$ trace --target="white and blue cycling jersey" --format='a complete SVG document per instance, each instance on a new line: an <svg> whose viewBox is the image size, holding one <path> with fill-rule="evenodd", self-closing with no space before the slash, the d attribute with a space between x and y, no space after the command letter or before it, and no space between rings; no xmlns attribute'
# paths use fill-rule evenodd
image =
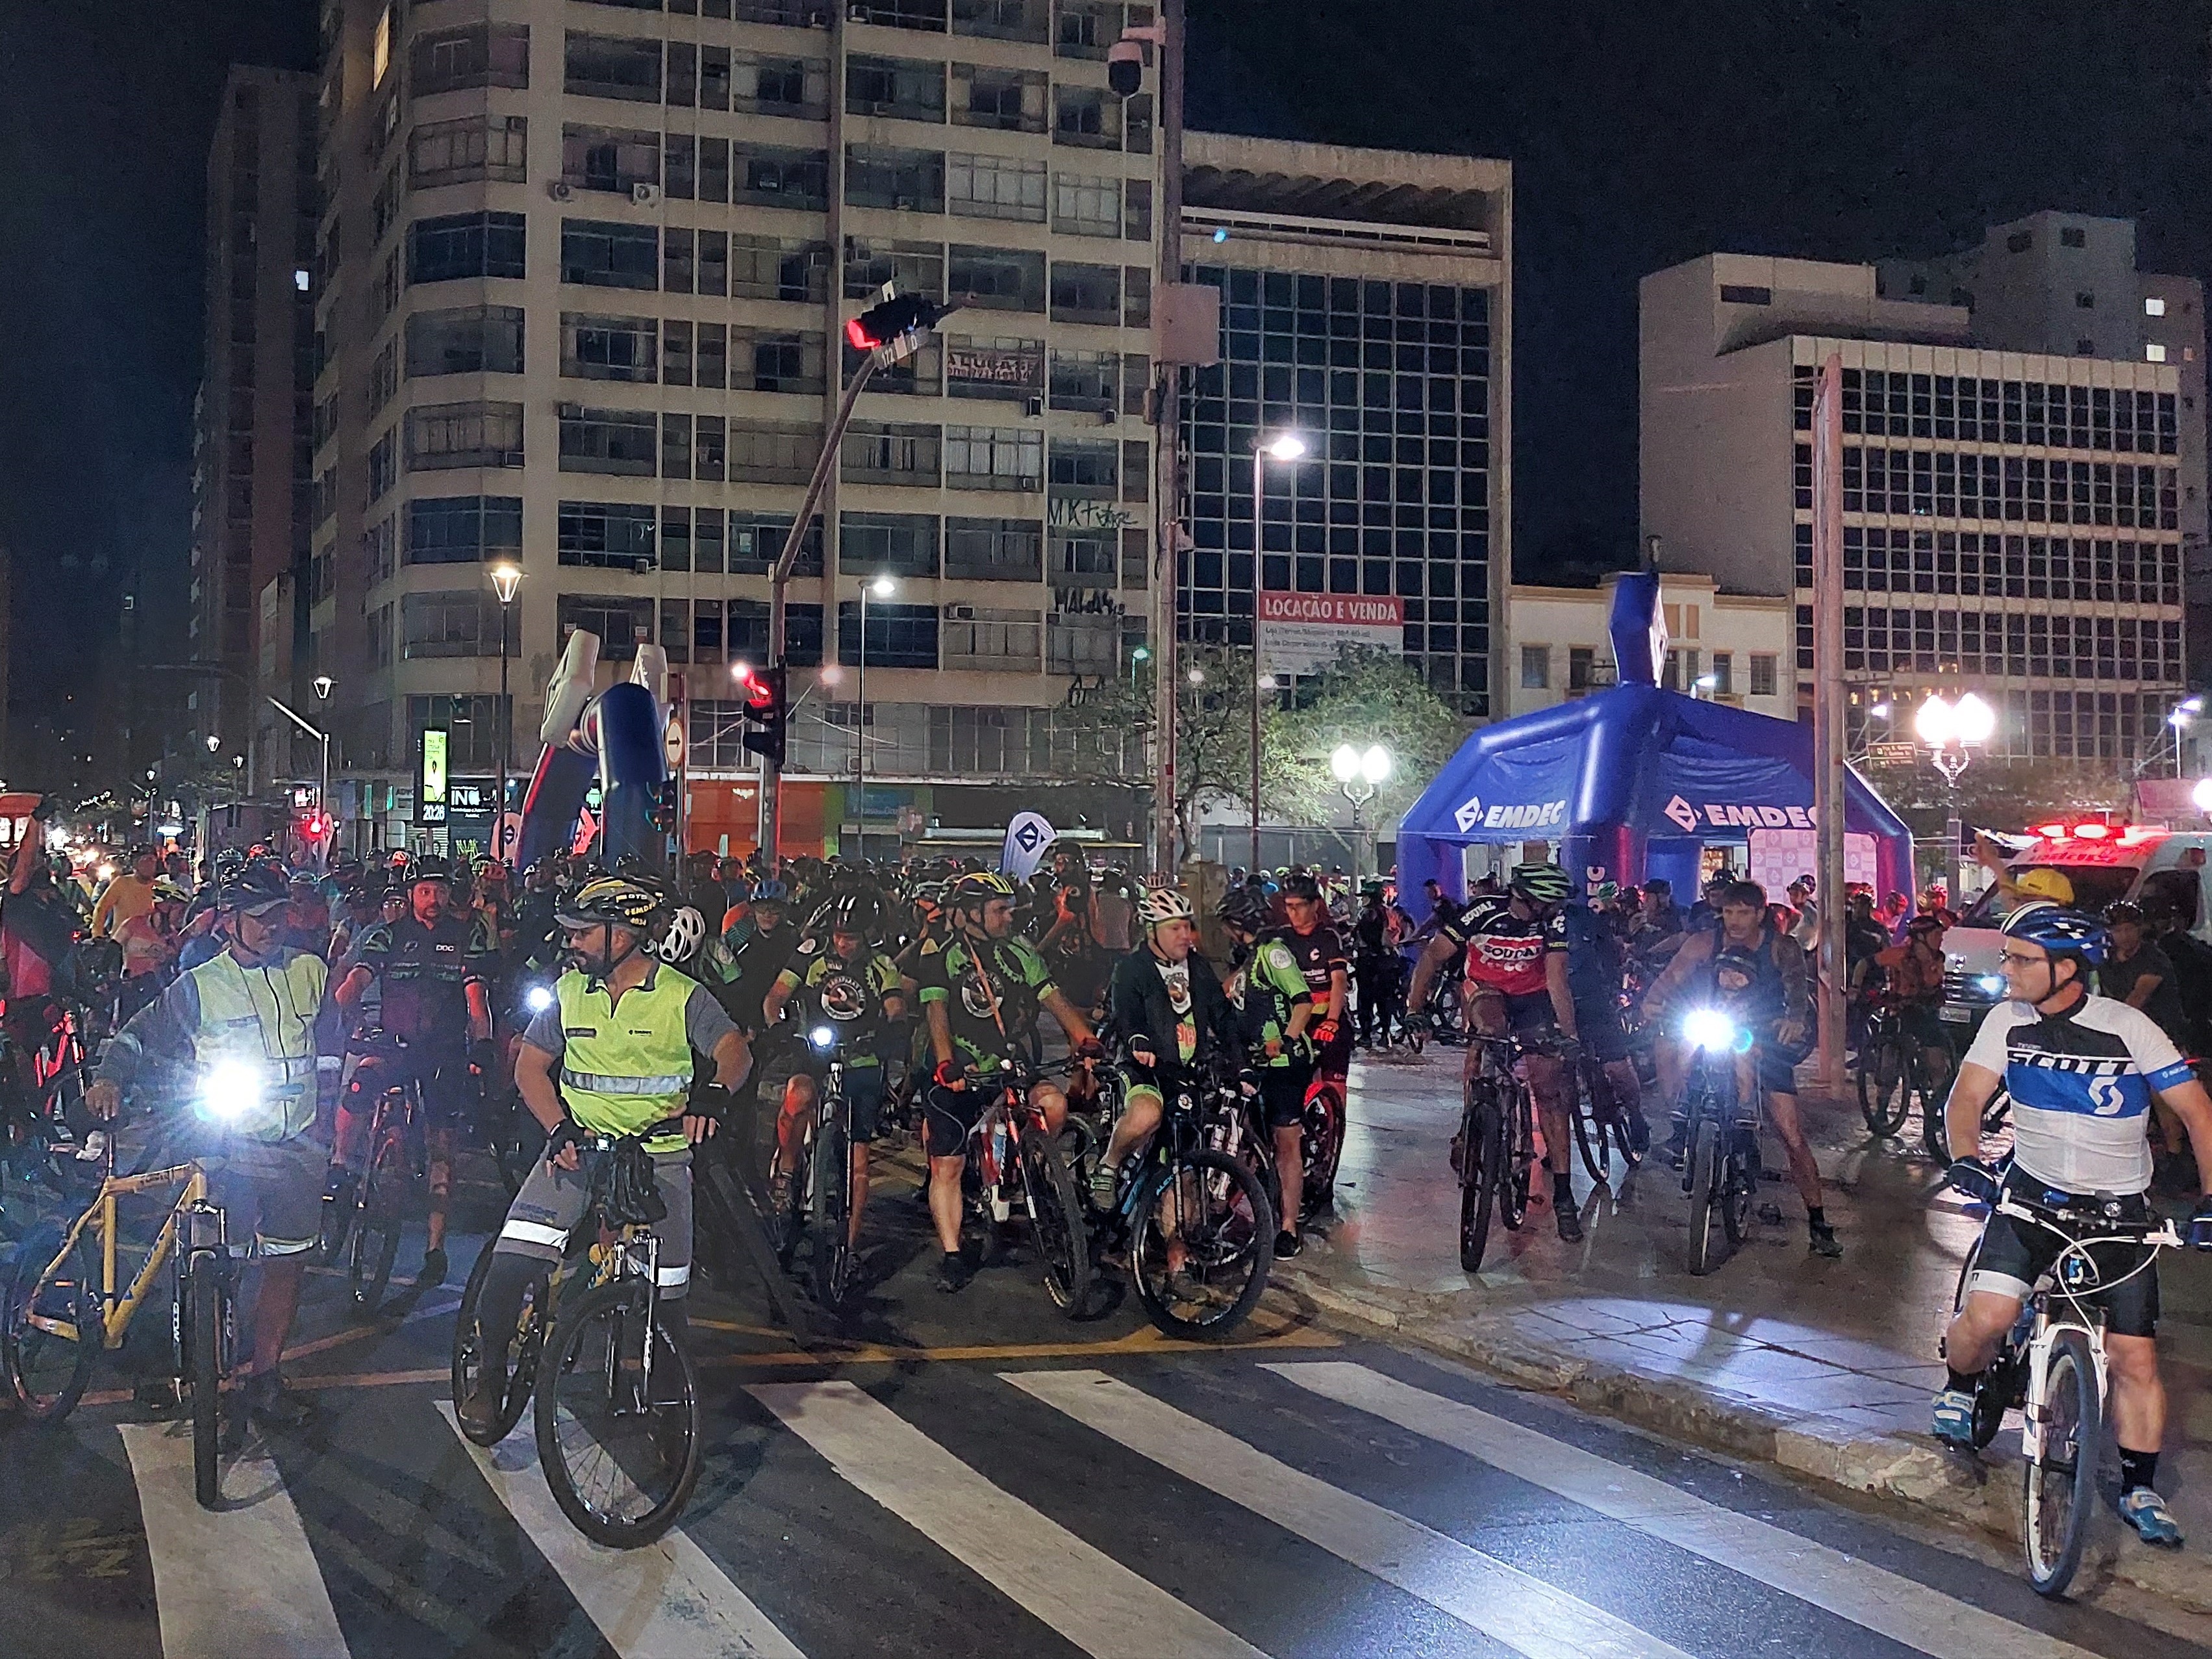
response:
<svg viewBox="0 0 2212 1659"><path fill-rule="evenodd" d="M2000 1075L2012 1100L2015 1166L2046 1186L2075 1194L2137 1194L2150 1186L2154 1169L2147 1136L2151 1094L2190 1080L2192 1073L2171 1040L2142 1012L2112 999L2091 995L2065 1014L2045 1018L2025 1002L2002 1003L1987 1014L1965 1060Z"/></svg>

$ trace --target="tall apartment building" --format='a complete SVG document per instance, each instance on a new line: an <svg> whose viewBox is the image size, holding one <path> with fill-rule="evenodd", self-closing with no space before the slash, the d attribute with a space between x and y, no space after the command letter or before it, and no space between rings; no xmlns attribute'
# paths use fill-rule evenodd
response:
<svg viewBox="0 0 2212 1659"><path fill-rule="evenodd" d="M1068 687L1123 672L1150 579L1152 444L1142 415L1156 249L1153 85L1125 100L1107 88L1106 48L1150 8L1087 0L325 0L311 660L332 678L342 760L367 813L401 807L420 732L447 728L456 771L489 779L495 760L500 613L483 567L512 557L526 572L512 619L514 757L528 764L546 678L572 626L600 635L604 681L626 672L639 639L659 642L687 683L693 843L747 847L755 836L751 757L743 752L730 665L766 656L769 566L784 540L854 356L842 328L890 280L958 305L936 342L864 394L790 594L793 720L784 848L852 847L858 825L993 823L1040 778L1142 776L1133 735L1085 727ZM866 602L866 714L860 708L862 586L888 573L898 589Z"/></svg>
<svg viewBox="0 0 2212 1659"><path fill-rule="evenodd" d="M1856 742L1863 709L1883 699L1905 708L1928 689L1976 689L2001 711L1993 757L2155 766L2172 739L2165 718L2185 691L2185 537L2202 534L2205 478L2201 380L2184 376L2203 356L2201 299L2186 279L2140 276L2110 245L2114 222L2046 213L1990 232L1979 256L1883 268L1715 253L1645 277L1641 285L1641 499L1644 531L1660 537L1667 568L1708 572L1734 592L1796 595L1798 702L1811 702L1811 412L1814 374L1832 352L1844 362L1844 665Z"/></svg>
<svg viewBox="0 0 2212 1659"><path fill-rule="evenodd" d="M1504 708L1502 651L1492 648L1510 577L1511 167L1503 161L1187 132L1182 222L1185 278L1222 290L1222 362L1184 374L1191 547L1184 561L1177 617L1186 637L1244 644L1251 638L1255 586L1252 477L1255 436L1295 433L1307 441L1305 460L1265 465L1258 587L1264 591L1394 598L1403 610L1403 652L1464 714L1483 717Z"/></svg>
<svg viewBox="0 0 2212 1659"><path fill-rule="evenodd" d="M166 674L153 692L157 704L174 696L185 708L173 717L189 748L215 735L223 753L256 753L259 780L281 775L288 765L281 741L264 743L274 714L257 695L262 590L283 573L307 562L313 366L316 82L313 75L239 65L229 71L208 161L204 377L196 402L190 607L184 624L185 656L204 670L180 685ZM147 649L157 647L159 628L140 630ZM289 684L267 688L290 700Z"/></svg>

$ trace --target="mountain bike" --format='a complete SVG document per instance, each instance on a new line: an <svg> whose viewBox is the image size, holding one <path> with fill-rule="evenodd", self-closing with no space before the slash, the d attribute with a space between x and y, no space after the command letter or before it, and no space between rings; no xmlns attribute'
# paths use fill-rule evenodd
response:
<svg viewBox="0 0 2212 1659"><path fill-rule="evenodd" d="M1453 1168L1462 1190L1459 1230L1460 1257L1464 1273L1479 1273L1486 1253L1493 1216L1511 1231L1517 1231L1526 1218L1534 1162L1534 1116L1533 1094L1517 1064L1521 1050L1516 1038L1469 1033L1466 1040L1479 1050L1475 1073L1464 1082L1462 1123L1452 1144Z"/></svg>
<svg viewBox="0 0 2212 1659"><path fill-rule="evenodd" d="M2007 1185L1993 1211L2054 1235L2064 1246L2030 1291L2019 1318L1978 1380L1972 1423L1973 1445L1983 1449L1995 1438L2008 1407L2022 1410L2021 1449L2027 1467L2021 1489L2023 1554L2032 1587L2046 1598L2063 1595L2079 1566L2098 1507L2097 1474L2105 1441L2106 1382L2104 1310L2082 1300L2092 1292L2110 1291L2154 1264L2158 1250L2184 1244L2173 1222L2150 1215L2124 1218L2119 1200L2080 1200L2067 1205L2041 1204ZM2142 1249L2142 1260L2127 1272L2107 1280L2091 1250L2100 1246ZM1954 1306L1962 1307L1979 1250L1979 1240L1962 1267Z"/></svg>
<svg viewBox="0 0 2212 1659"><path fill-rule="evenodd" d="M1302 1200L1306 1212L1326 1210L1333 1205L1334 1180L1342 1152L1346 1115L1346 1078L1332 1073L1323 1073L1318 1069L1306 1092L1302 1117L1302 1160L1304 1175Z"/></svg>
<svg viewBox="0 0 2212 1659"><path fill-rule="evenodd" d="M1574 1070L1579 1086L1573 1106L1572 1125L1577 1152L1587 1171L1594 1182L1609 1182L1612 1154L1618 1151L1626 1168L1632 1170L1641 1164L1644 1154L1635 1147L1603 1063L1584 1052Z"/></svg>
<svg viewBox="0 0 2212 1659"><path fill-rule="evenodd" d="M1924 1112L1929 1098L1921 1046L1905 1033L1900 1012L1893 1002L1884 999L1870 1011L1860 1042L1856 1079L1857 1098L1869 1133L1881 1139L1899 1133L1915 1102L1922 1103Z"/></svg>
<svg viewBox="0 0 2212 1659"><path fill-rule="evenodd" d="M789 1171L786 1201L769 1216L769 1239L781 1265L789 1272L800 1240L811 1224L811 1277L817 1301L833 1312L842 1307L851 1291L857 1258L851 1238L853 1136L847 1065L836 1030L826 1024L810 1032L805 1041L823 1060L823 1075L817 1080L813 1115L803 1139L798 1169Z"/></svg>
<svg viewBox="0 0 2212 1659"><path fill-rule="evenodd" d="M381 1304L394 1262L413 1185L423 1178L427 1166L426 1121L420 1079L408 1064L408 1045L397 1037L378 1030L362 1038L364 1058L346 1085L356 1114L363 1094L376 1091L365 1134L366 1155L362 1170L353 1183L349 1205L338 1197L325 1198L322 1249L325 1263L344 1261L353 1305L373 1315Z"/></svg>
<svg viewBox="0 0 2212 1659"><path fill-rule="evenodd" d="M1751 1053L1754 1036L1717 1008L1694 1009L1683 1021L1683 1038L1690 1057L1683 1100L1686 1151L1683 1190L1688 1200L1689 1235L1686 1266L1694 1275L1709 1274L1724 1257L1713 1249L1713 1222L1717 1215L1729 1255L1741 1245L1750 1226L1761 1162L1759 1139L1765 1091L1753 1062L1747 1095L1740 1085L1738 1062Z"/></svg>
<svg viewBox="0 0 2212 1659"><path fill-rule="evenodd" d="M1018 1203L1026 1215L1043 1265L1045 1285L1055 1305L1071 1317L1080 1317L1089 1301L1093 1267L1085 1206L1062 1146L1050 1133L1042 1109L1032 1103L1030 1094L1040 1074L1025 1062L1009 1059L993 1070L965 1073L966 1087L991 1091L992 1097L967 1135L962 1189L968 1222L980 1237L979 1259L986 1261L996 1254L1002 1228Z"/></svg>

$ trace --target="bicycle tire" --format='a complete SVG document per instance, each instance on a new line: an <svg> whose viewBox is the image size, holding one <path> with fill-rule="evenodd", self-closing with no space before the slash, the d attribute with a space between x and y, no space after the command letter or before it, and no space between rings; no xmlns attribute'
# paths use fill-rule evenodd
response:
<svg viewBox="0 0 2212 1659"><path fill-rule="evenodd" d="M1690 1163L1688 1271L1700 1276L1709 1273L1717 1263L1711 1252L1712 1214L1716 1200L1716 1183L1719 1178L1718 1127L1709 1116L1701 1116L1697 1124Z"/></svg>
<svg viewBox="0 0 2212 1659"><path fill-rule="evenodd" d="M1856 1081L1859 1104L1869 1133L1878 1139L1893 1139L1902 1130L1911 1107L1911 1076L1904 1052L1893 1038L1887 1036L1862 1054Z"/></svg>
<svg viewBox="0 0 2212 1659"><path fill-rule="evenodd" d="M1501 1155L1498 1217L1509 1231L1518 1231L1526 1220L1529 1205L1534 1163L1533 1108L1525 1087L1516 1081L1510 1086L1508 1101L1501 1113Z"/></svg>
<svg viewBox="0 0 2212 1659"><path fill-rule="evenodd" d="M1248 1166L1227 1154L1208 1148L1192 1152L1155 1169L1137 1200L1128 1253L1132 1287L1152 1323L1166 1335L1205 1341L1224 1340L1240 1328L1265 1290L1273 1261L1273 1238L1279 1224L1259 1179ZM1170 1301L1173 1278L1165 1271L1166 1236L1159 1222L1160 1211L1172 1198L1178 1201L1177 1225L1185 1241L1184 1282L1210 1295ZM1200 1201L1218 1206L1218 1215L1194 1218L1182 1212L1179 1199L1185 1192L1204 1195ZM1197 1317L1179 1310L1194 1305L1211 1310L1206 1317ZM1195 1242L1189 1235L1193 1218L1201 1223ZM1230 1277L1241 1267L1245 1275L1240 1284ZM1199 1271L1192 1271L1192 1256L1199 1258Z"/></svg>
<svg viewBox="0 0 2212 1659"><path fill-rule="evenodd" d="M490 1447L504 1440L520 1421L531 1400L544 1328L543 1312L550 1293L550 1273L534 1279L532 1291L526 1299L501 1401L489 1428L479 1433L462 1423L461 1432L474 1443ZM451 1356L450 1387L457 1419L482 1362L482 1334L477 1323L477 1307L494 1260L493 1241L485 1243L468 1278L457 1313Z"/></svg>
<svg viewBox="0 0 2212 1659"><path fill-rule="evenodd" d="M191 1395L195 1498L202 1508L213 1510L220 1500L218 1453L221 1434L222 1380L224 1369L221 1342L224 1294L221 1266L213 1253L203 1251L193 1257L185 1275L189 1344L184 1371Z"/></svg>
<svg viewBox="0 0 2212 1659"><path fill-rule="evenodd" d="M1923 1058L1916 1053L1910 1060L1911 1073L1922 1110L1923 1152L1930 1160L1947 1166L1950 1160L1947 1120L1948 1088L1940 1091L1932 1086L1926 1074Z"/></svg>
<svg viewBox="0 0 2212 1659"><path fill-rule="evenodd" d="M1333 1206L1334 1182L1342 1152L1346 1108L1344 1096L1333 1079L1308 1097L1302 1109L1302 1160L1304 1176L1301 1201L1306 1210L1316 1211Z"/></svg>
<svg viewBox="0 0 2212 1659"><path fill-rule="evenodd" d="M404 1134L388 1125L380 1138L362 1182L356 1214L347 1250L349 1291L354 1306L373 1316L381 1304L396 1258L404 1218L403 1206L407 1179Z"/></svg>
<svg viewBox="0 0 2212 1659"><path fill-rule="evenodd" d="M1044 1268L1046 1287L1056 1306L1072 1317L1080 1316L1089 1303L1093 1266L1080 1195L1057 1143L1033 1127L1023 1129L1018 1145L1033 1233Z"/></svg>
<svg viewBox="0 0 2212 1659"><path fill-rule="evenodd" d="M0 1325L0 1352L17 1407L30 1422L60 1423L73 1411L88 1382L105 1339L95 1265L88 1241L81 1237L65 1255L61 1255L62 1234L50 1224L34 1231L21 1245L7 1299L4 1327ZM47 1327L52 1324L70 1326L70 1335Z"/></svg>
<svg viewBox="0 0 2212 1659"><path fill-rule="evenodd" d="M2094 1359L2086 1333L2069 1328L2057 1331L2050 1351L2043 1404L2045 1418L2039 1455L2030 1462L2023 1485L2023 1546L2031 1584L2039 1595L2054 1598L2064 1595L2080 1564L2097 1508L2096 1474L2103 1442L2103 1424Z"/></svg>
<svg viewBox="0 0 2212 1659"><path fill-rule="evenodd" d="M654 1305L650 1286L633 1276L592 1288L562 1315L536 1400L535 1437L540 1463L557 1505L584 1536L608 1548L639 1548L659 1540L679 1518L696 1485L702 1467L702 1429L696 1373L686 1348L671 1337ZM641 1323L655 1343L653 1365L660 1380L654 1386L677 1396L659 1407L625 1410L618 1401L605 1401L605 1422L645 1437L629 1462L612 1459L616 1476L625 1480L648 1458L672 1473L664 1488L646 1494L642 1506L593 1501L578 1485L568 1452L600 1439L594 1427L570 1412L567 1423L573 1431L563 1436L563 1397L583 1402L593 1400L589 1388L564 1397L561 1383L572 1376L601 1384L610 1368L623 1370L629 1343ZM672 1457L664 1431L672 1423L682 1428L682 1443Z"/></svg>
<svg viewBox="0 0 2212 1659"><path fill-rule="evenodd" d="M1502 1182L1502 1126L1494 1097L1476 1097L1472 1083L1462 1123L1462 1200L1460 1223L1460 1258L1464 1273L1479 1273L1487 1244L1497 1191Z"/></svg>
<svg viewBox="0 0 2212 1659"><path fill-rule="evenodd" d="M1593 1183L1609 1182L1610 1156L1606 1122L1597 1118L1594 1091L1585 1091L1571 1114L1573 1134L1580 1158Z"/></svg>
<svg viewBox="0 0 2212 1659"><path fill-rule="evenodd" d="M817 1302L833 1313L842 1308L851 1289L854 1256L850 1237L851 1155L848 1132L841 1116L834 1117L818 1139L811 1164L814 1181L812 1275Z"/></svg>
<svg viewBox="0 0 2212 1659"><path fill-rule="evenodd" d="M1741 1247L1747 1235L1760 1164L1755 1130L1739 1125L1731 1136L1729 1150L1721 1162L1720 1176L1723 1184L1716 1203L1731 1255Z"/></svg>

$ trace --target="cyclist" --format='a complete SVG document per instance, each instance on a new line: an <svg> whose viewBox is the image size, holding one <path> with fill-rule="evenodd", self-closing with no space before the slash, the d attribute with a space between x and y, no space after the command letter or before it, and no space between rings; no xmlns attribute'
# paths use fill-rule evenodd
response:
<svg viewBox="0 0 2212 1659"><path fill-rule="evenodd" d="M1680 1103L1687 1067L1679 1043L1665 1034L1665 1013L1676 998L1692 987L1711 994L1714 962L1725 951L1738 951L1757 966L1760 982L1748 993L1743 1006L1755 1014L1753 1035L1759 1075L1766 1091L1769 1120L1787 1152L1791 1176L1807 1207L1810 1249L1826 1259L1839 1259L1843 1249L1825 1215L1820 1176L1802 1128L1795 1092L1795 1066L1810 1050L1812 1030L1812 971L1807 954L1793 938L1770 927L1765 890L1757 883L1735 881L1716 894L1720 928L1691 930L1668 966L1645 994L1646 1020L1659 1033L1654 1050L1667 1099L1677 1103L1674 1128L1668 1150L1678 1163L1685 1149L1685 1120Z"/></svg>
<svg viewBox="0 0 2212 1659"><path fill-rule="evenodd" d="M763 1001L782 971L789 965L798 942L799 930L789 921L791 894L782 881L770 879L761 881L754 894L750 915L734 939L726 934L724 942L730 946L735 971L725 988L715 988L740 1029L754 1034L761 1030Z"/></svg>
<svg viewBox="0 0 2212 1659"><path fill-rule="evenodd" d="M1220 907L1219 918L1235 942L1228 994L1239 1013L1245 1052L1258 1065L1261 1109L1271 1139L1282 1208L1274 1249L1280 1258L1295 1257L1303 1249L1300 1228L1304 1182L1303 1150L1304 1103L1312 1073L1311 1050L1304 1034L1316 1006L1305 976L1283 941L1267 934L1269 906L1262 890L1249 886L1231 888Z"/></svg>
<svg viewBox="0 0 2212 1659"><path fill-rule="evenodd" d="M1575 1012L1573 1034L1579 1038L1584 1055L1597 1063L1604 1087L1611 1093L1617 1120L1631 1151L1639 1155L1648 1149L1650 1133L1642 1104L1640 1079L1630 1054L1621 1001L1626 975L1626 942L1611 915L1579 902L1570 902L1563 911L1569 988Z"/></svg>
<svg viewBox="0 0 2212 1659"><path fill-rule="evenodd" d="M445 1244L456 1130L471 1112L478 1095L477 1075L489 1066L492 1029L487 978L496 972L496 955L480 918L447 912L451 869L442 858L425 857L416 864L409 890L410 913L364 935L352 968L331 994L340 1007L354 1009L373 981L382 990L377 1027L407 1047L404 1066L420 1087L425 1118L429 1202L426 1249L417 1283L426 1286L442 1283L449 1266ZM360 1140L368 1125L363 1106L387 1080L376 1077L377 1061L365 1059L341 1094L327 1195L338 1206L350 1203L364 1151Z"/></svg>
<svg viewBox="0 0 2212 1659"><path fill-rule="evenodd" d="M1941 1080L1949 1073L1953 1056L1942 1028L1944 925L1939 916L1918 914L1907 921L1904 942L1881 950L1873 960L1883 972L1886 993L1898 1013L1900 1030L1907 1041L1920 1047L1926 1077Z"/></svg>
<svg viewBox="0 0 2212 1659"><path fill-rule="evenodd" d="M1316 1049L1314 1088L1334 1086L1336 1100L1343 1100L1353 1040L1352 1026L1346 1016L1351 963L1338 931L1330 922L1319 883L1312 876L1301 872L1285 878L1280 895L1286 923L1269 933L1290 950L1318 1007L1309 1033Z"/></svg>
<svg viewBox="0 0 2212 1659"><path fill-rule="evenodd" d="M936 1286L947 1293L963 1289L971 1273L959 1250L966 1139L990 1099L989 1085L1020 1049L1034 1053L1037 1012L1049 1011L1079 1056L1092 1059L1103 1053L1086 1020L1054 982L1042 957L1029 943L1014 936L1016 890L1003 875L975 871L958 878L947 897L953 926L942 948L919 963L924 976L918 994L927 1021L934 1069L925 1119L926 1149L929 1160L929 1204L942 1254ZM1066 1115L1066 1096L1049 1081L1033 1083L1029 1097L1056 1136ZM985 1086L970 1088L966 1073L981 1073Z"/></svg>
<svg viewBox="0 0 2212 1659"><path fill-rule="evenodd" d="M289 894L280 870L257 865L230 876L214 896L228 932L224 951L180 975L109 1043L85 1104L99 1120L112 1119L125 1092L191 1093L210 1066L227 1059L246 1060L263 1079L263 1094L233 1126L215 1185L235 1237L252 1236L261 1270L252 1315L252 1364L227 1433L234 1446L249 1416L280 1428L296 1428L309 1419L310 1407L283 1385L278 1361L295 1314L304 1269L319 1233L319 1195L325 1152L315 1139L316 1020L328 981L322 960L283 945L282 933Z"/></svg>
<svg viewBox="0 0 2212 1659"><path fill-rule="evenodd" d="M635 880L609 876L588 882L564 902L558 914L569 964L556 985L556 1004L533 1017L519 1048L514 1079L526 1105L549 1135L544 1149L507 1212L480 1296L477 1322L481 1331L514 1333L532 1282L562 1259L568 1237L589 1206L591 1180L582 1153L591 1136L634 1136L681 1114L683 1126L647 1141L666 1216L652 1228L659 1246L657 1293L676 1340L688 1340L685 1311L692 1249L691 1148L711 1135L751 1062L744 1038L705 989L642 949L665 930L659 897ZM506 1387L507 1343L487 1343L483 1370L459 1412L471 1429L489 1426ZM695 1051L712 1056L716 1079L689 1115Z"/></svg>
<svg viewBox="0 0 2212 1659"><path fill-rule="evenodd" d="M2110 940L2101 924L2051 902L2025 903L2004 920L2000 963L2010 998L1988 1012L1961 1066L1946 1108L1950 1185L1988 1205L2011 1193L2041 1208L2097 1204L2123 1224L2148 1224L2153 1164L2146 1133L2154 1094L2185 1123L2200 1167L2212 1169L2212 1100L2164 1032L2141 1010L2087 991L2088 974L2103 961ZM2154 1486L2166 1401L2154 1340L2160 1307L2154 1247L2116 1243L2089 1247L2099 1284L2080 1299L2103 1309L2111 1390L2110 1416L2121 1464L2119 1512L2147 1542L2179 1547L2183 1534ZM2058 1235L1994 1212L1987 1218L1965 1302L1944 1335L1948 1382L1933 1404L1934 1433L1952 1444L1971 1449L1976 1382L2019 1318L2027 1296L2064 1247ZM2010 1171L2002 1172L1979 1157L1982 1114L2002 1084L2012 1099L2014 1146ZM2194 1248L2212 1251L2212 1194L2197 1203L2186 1234Z"/></svg>
<svg viewBox="0 0 2212 1659"><path fill-rule="evenodd" d="M769 1029L776 1026L788 1007L797 1006L801 1037L785 1088L776 1126L777 1152L770 1176L771 1205L778 1213L787 1206L792 1172L797 1169L827 1056L814 1048L810 1034L824 1026L836 1034L835 1047L842 1050L851 1142L849 1242L857 1248L869 1187L868 1147L878 1133L884 1090L882 1042L890 1024L904 1017L906 1000L896 965L872 942L877 916L872 901L849 896L836 902L820 934L801 942L792 964L780 974L764 1001L763 1018Z"/></svg>
<svg viewBox="0 0 2212 1659"><path fill-rule="evenodd" d="M1353 921L1353 975L1358 990L1356 1045L1371 1049L1389 1045L1393 1008L1399 991L1398 978L1401 967L1399 915L1386 902L1384 883L1378 880L1368 882L1363 889L1363 907Z"/></svg>
<svg viewBox="0 0 2212 1659"><path fill-rule="evenodd" d="M1577 1039L1577 1011L1569 979L1569 944L1563 912L1572 891L1566 872L1553 863L1525 863L1512 866L1504 896L1477 897L1455 919L1443 924L1416 966L1410 1006L1421 1007L1431 976L1463 947L1469 1029L1490 1038L1510 1035L1521 1047L1541 1128L1559 1237L1567 1243L1579 1242L1584 1233L1572 1194L1570 1160L1572 1156L1568 1077L1557 1048ZM1470 1046L1464 1074L1471 1079L1480 1072L1481 1050ZM1456 1170L1463 1150L1455 1141L1452 1158Z"/></svg>

